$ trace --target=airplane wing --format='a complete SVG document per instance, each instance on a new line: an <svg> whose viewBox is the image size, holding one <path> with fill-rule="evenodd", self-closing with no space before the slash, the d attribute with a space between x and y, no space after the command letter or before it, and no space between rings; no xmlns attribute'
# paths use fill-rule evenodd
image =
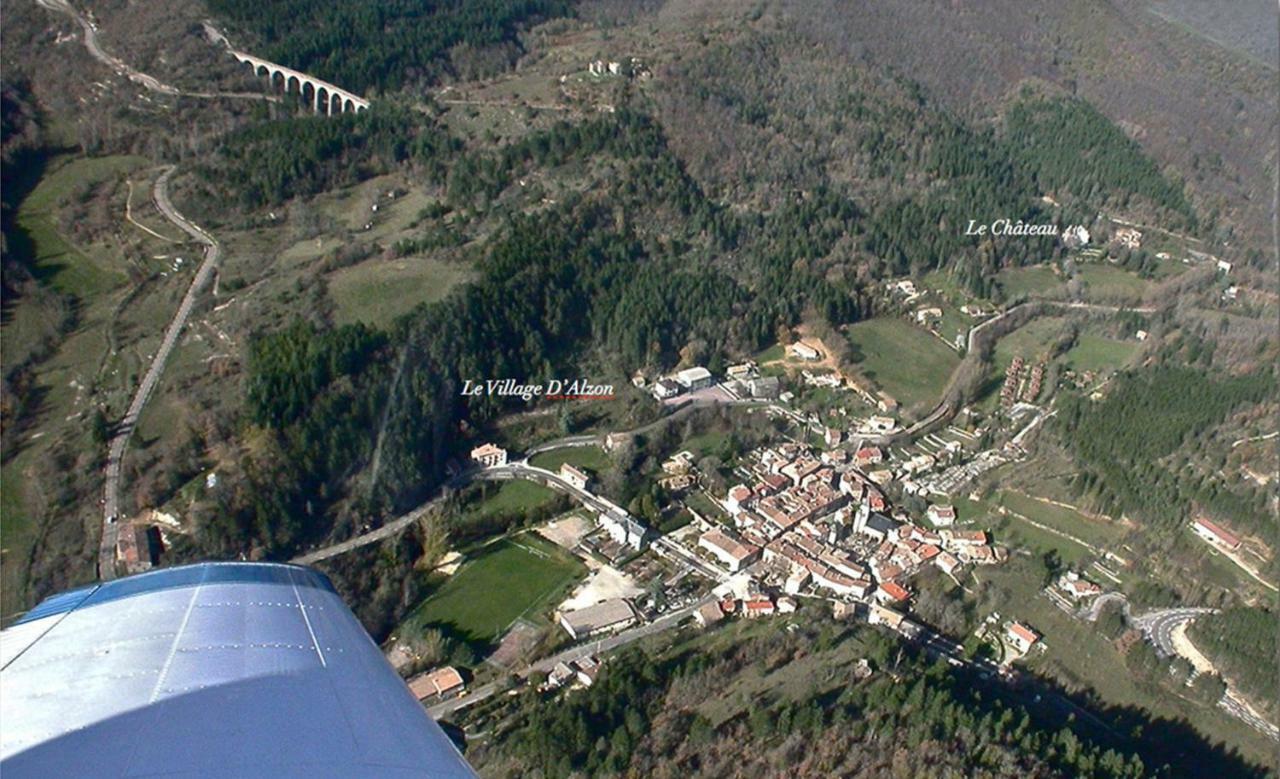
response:
<svg viewBox="0 0 1280 779"><path fill-rule="evenodd" d="M324 576L306 567L263 563L208 563L159 570L70 591L47 599L0 635L0 773L5 777L312 777L471 777L476 776L449 739L416 700Z"/></svg>

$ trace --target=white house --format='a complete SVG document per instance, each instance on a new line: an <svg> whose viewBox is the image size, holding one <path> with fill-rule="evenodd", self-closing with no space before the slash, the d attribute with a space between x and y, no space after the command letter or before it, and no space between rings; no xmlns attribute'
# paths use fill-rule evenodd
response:
<svg viewBox="0 0 1280 779"><path fill-rule="evenodd" d="M495 467L507 464L508 454L506 450L491 443L487 443L473 449L470 454L471 460L483 467Z"/></svg>
<svg viewBox="0 0 1280 779"><path fill-rule="evenodd" d="M956 514L954 507L950 505L938 504L933 504L928 507L926 514L931 523L937 526L949 526L955 522Z"/></svg>
<svg viewBox="0 0 1280 779"><path fill-rule="evenodd" d="M559 477L577 489L582 490L586 490L590 480L589 475L568 463L563 463L559 470Z"/></svg>
<svg viewBox="0 0 1280 779"><path fill-rule="evenodd" d="M1062 241L1068 248L1074 248L1084 246L1088 244L1090 240L1090 232L1082 225L1071 225L1062 233Z"/></svg>
<svg viewBox="0 0 1280 779"><path fill-rule="evenodd" d="M653 394L659 400L665 400L676 396L680 394L682 390L680 383L664 377L653 384Z"/></svg>
<svg viewBox="0 0 1280 779"><path fill-rule="evenodd" d="M637 550L642 550L648 546L648 528L627 514L613 511L600 515L600 523L614 542L629 546Z"/></svg>

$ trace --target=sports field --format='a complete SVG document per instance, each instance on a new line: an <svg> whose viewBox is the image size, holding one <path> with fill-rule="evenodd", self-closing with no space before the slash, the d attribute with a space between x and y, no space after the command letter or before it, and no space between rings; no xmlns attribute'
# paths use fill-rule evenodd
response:
<svg viewBox="0 0 1280 779"><path fill-rule="evenodd" d="M515 620L522 617L534 622L543 621L549 611L585 572L585 566L560 548L531 533L524 534L479 548L465 563L415 610L408 620L408 627L440 627L462 639L475 644L488 644L500 637Z"/></svg>

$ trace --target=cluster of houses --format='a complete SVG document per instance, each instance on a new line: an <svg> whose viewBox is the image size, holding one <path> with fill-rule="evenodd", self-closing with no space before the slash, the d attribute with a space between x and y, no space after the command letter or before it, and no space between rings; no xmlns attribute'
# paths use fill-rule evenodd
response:
<svg viewBox="0 0 1280 779"><path fill-rule="evenodd" d="M1042 360L1026 371L1024 361L1020 356L1014 358L1007 372L1001 392L1001 405L1007 408L1019 400L1026 402L1034 402L1040 393L1045 369L1045 364Z"/></svg>
<svg viewBox="0 0 1280 779"><path fill-rule="evenodd" d="M555 665L540 688L541 691L555 690L565 686L586 688L593 684L600 670L601 662L589 655L570 662L560 662Z"/></svg>
<svg viewBox="0 0 1280 779"><path fill-rule="evenodd" d="M750 398L771 400L780 398L781 385L778 376L762 376L755 362L749 361L731 366L726 370L726 380L724 386L730 393L739 398Z"/></svg>
<svg viewBox="0 0 1280 779"><path fill-rule="evenodd" d="M782 596L775 599L764 593L755 591L742 598L738 598L730 594L722 598L710 601L700 606L694 613L694 618L697 624L705 628L718 623L728 617L739 616L749 619L796 612L798 606L797 602L789 596Z"/></svg>
<svg viewBox="0 0 1280 779"><path fill-rule="evenodd" d="M854 465L867 473L867 479L882 489L897 480L904 493L912 495L922 495L938 491L930 486L930 479L921 479L939 468L957 460L962 453L962 445L956 440L943 440L934 452L922 451L909 457L893 468L884 463L884 455L879 447L869 446L858 450L853 457Z"/></svg>
<svg viewBox="0 0 1280 779"><path fill-rule="evenodd" d="M631 56L624 61L607 61L600 59L595 60L588 63L588 71L592 76L602 77L606 75L631 78L632 77L646 79L650 77L651 73L641 60Z"/></svg>
<svg viewBox="0 0 1280 779"><path fill-rule="evenodd" d="M1113 233L1112 238L1113 243L1130 250L1136 250L1140 248L1143 235L1140 231L1130 227L1122 227Z"/></svg>
<svg viewBox="0 0 1280 779"><path fill-rule="evenodd" d="M850 464L847 451L831 450L818 457L802 444L788 443L755 451L745 469L754 483L733 485L722 502L732 519L733 527L715 527L701 534L697 547L733 574L763 562L762 570L775 574L788 596L812 589L842 598L875 599L888 603L905 603L912 596L902 582L930 563L952 575L964 564L990 564L1004 561L1007 551L991 544L985 531L951 528L957 518L953 506L931 505L927 514L935 530L909 522L901 511L898 518L887 516L888 502L876 482L858 468L882 462L883 455L875 446L857 450Z"/></svg>

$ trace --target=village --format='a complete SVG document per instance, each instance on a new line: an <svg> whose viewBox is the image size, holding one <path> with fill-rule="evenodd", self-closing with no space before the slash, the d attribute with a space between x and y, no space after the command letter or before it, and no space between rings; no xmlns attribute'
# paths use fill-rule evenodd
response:
<svg viewBox="0 0 1280 779"><path fill-rule="evenodd" d="M949 411L894 396L904 387L841 369L826 343L803 329L771 350L716 372L698 363L662 376L633 375L631 385L655 399L667 414L698 408L727 408L772 419L776 435L709 468L698 446L668 450L658 475L639 475L662 490L661 522L643 519L607 498L592 467L569 456L552 469L487 442L471 451L470 467L485 472L481 478L528 479L568 494L583 507L573 518L536 531L579 558L592 572L551 614L551 653L528 658L529 665L496 664L545 692L589 686L618 646L682 626L705 631L728 621L782 618L784 626L817 614L882 626L952 665L968 665L983 674L1021 678L1020 665L1043 665L1055 633L1043 630L1044 612L1009 599L979 615L978 628L967 635L945 633L915 609L922 589L968 591L1014 556L1039 557L1045 543L1010 530L1009 519L1029 532L1053 534L1090 551L1087 560L1061 568L1037 595L1089 632L1106 606L1122 607L1130 625L1125 641L1147 640L1162 657L1178 654L1167 640L1167 625L1194 618L1196 609L1165 609L1134 617L1123 592L1127 550L1102 548L986 499L990 471L1028 460L1028 437L1056 413L1054 399L1059 387L1099 400L1116 368L1148 338L1146 330L1110 330L1088 343L1109 350L1104 361L1054 359L1042 328L1015 325L1007 352L996 354L996 380L981 400ZM984 302L957 303L943 291L902 279L889 282L881 294L903 328L925 333L961 356L974 347L974 334L1008 314ZM440 716L483 699L498 689L488 668L472 676L447 665L409 680L432 715ZM1204 517L1190 517L1187 531L1248 572L1238 537ZM1104 261L1102 250L1085 249L1091 236L1081 227L1066 234L1080 262ZM1274 729L1228 694L1220 706L1267 734ZM1124 227L1111 236L1113 245L1136 247L1142 234ZM515 656L514 628L500 643L494 657ZM598 438L604 453L628 437L616 432ZM586 442L568 438L563 446L576 448Z"/></svg>
<svg viewBox="0 0 1280 779"><path fill-rule="evenodd" d="M593 473L567 462L549 472L489 442L471 451L471 467L492 478L528 478L566 491L586 509L547 534L588 562L594 573L554 615L565 650L536 664L547 671L541 689L590 685L603 661L602 641L614 646L655 628L691 623L705 629L730 618L754 619L796 613L805 603L825 609L834 617L884 625L907 638L920 641L957 663L966 661L960 647L911 618L914 578L931 568L959 583L969 569L1005 563L1011 550L995 542L979 516L962 516L944 494L930 487L943 475L995 458L1005 461L1017 458L1016 444L975 452L977 435L929 436L910 449L876 442L899 426L878 397L868 419L846 419L848 430L825 427L787 407L777 376L762 376L755 364L731 365L719 382L706 367L696 366L646 385L661 402L736 404L775 417L814 444L788 436L747 452L731 469L737 480L722 494L712 494L692 452L680 449L662 462L660 483L693 520L670 532L659 532L598 493ZM452 699L471 695L462 672L445 666L410 679L411 687L429 707L466 705ZM1013 618L1001 621L989 639L997 645L990 671L1002 671L1043 639L1035 627ZM930 497L915 516L893 498L906 495ZM952 477L953 490L960 490L972 479ZM801 344L796 358L812 359ZM588 604L592 593L605 596ZM614 587L596 586L604 578Z"/></svg>

